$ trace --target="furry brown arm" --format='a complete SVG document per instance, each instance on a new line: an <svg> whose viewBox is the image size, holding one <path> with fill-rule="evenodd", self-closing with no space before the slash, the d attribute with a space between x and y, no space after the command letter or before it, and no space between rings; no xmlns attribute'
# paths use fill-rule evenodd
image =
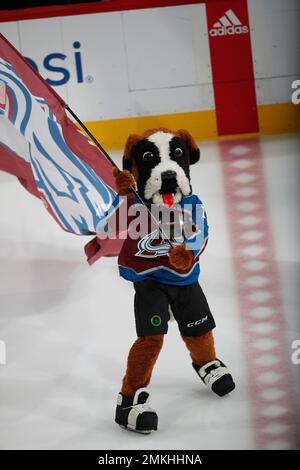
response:
<svg viewBox="0 0 300 470"><path fill-rule="evenodd" d="M170 262L175 268L184 270L189 268L192 265L193 257L194 256L192 251L187 249L184 245L180 245L169 249L169 258Z"/></svg>
<svg viewBox="0 0 300 470"><path fill-rule="evenodd" d="M129 194L131 189L136 187L136 183L134 177L128 170L120 171L118 168L114 167L113 170L113 175L115 178L117 191L119 195L124 196Z"/></svg>

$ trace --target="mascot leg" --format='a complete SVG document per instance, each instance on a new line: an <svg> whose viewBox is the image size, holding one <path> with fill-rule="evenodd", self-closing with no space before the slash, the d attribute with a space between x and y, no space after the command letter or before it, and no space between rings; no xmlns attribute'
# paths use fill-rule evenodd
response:
<svg viewBox="0 0 300 470"><path fill-rule="evenodd" d="M193 363L201 366L216 359L216 356L214 344L214 339L212 331L210 331L200 336L182 336L183 339L190 353Z"/></svg>
<svg viewBox="0 0 300 470"><path fill-rule="evenodd" d="M144 388L149 384L154 366L163 344L164 335L139 336L131 348L128 357L126 373L123 382L121 391L118 396L118 400L115 421L121 426L133 431L148 434L157 429L158 419L156 412L147 405L149 398L149 394Z"/></svg>
<svg viewBox="0 0 300 470"><path fill-rule="evenodd" d="M219 396L223 396L231 392L235 388L235 384L229 371L223 362L216 358L216 355L214 345L214 340L212 330L200 336L182 336L183 339L190 353L193 362L192 363L193 367L205 385L206 385L215 393Z"/></svg>
<svg viewBox="0 0 300 470"><path fill-rule="evenodd" d="M138 337L132 346L129 353L126 373L123 382L121 393L125 395L133 396L138 389L145 387L149 384L154 366L163 344L164 335L153 335L151 336Z"/></svg>

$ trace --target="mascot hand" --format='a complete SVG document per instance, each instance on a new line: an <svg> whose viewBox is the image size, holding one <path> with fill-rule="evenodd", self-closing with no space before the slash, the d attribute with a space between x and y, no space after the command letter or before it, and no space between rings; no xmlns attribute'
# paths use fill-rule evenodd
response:
<svg viewBox="0 0 300 470"><path fill-rule="evenodd" d="M136 184L135 180L133 176L128 170L120 171L118 168L114 167L113 170L113 176L115 177L116 185L117 190L118 194L123 196L128 194L133 189L131 188L136 188Z"/></svg>
<svg viewBox="0 0 300 470"><path fill-rule="evenodd" d="M191 267L193 260L194 256L192 251L187 249L184 245L180 245L169 249L169 258L170 262L174 267L178 269L185 270Z"/></svg>

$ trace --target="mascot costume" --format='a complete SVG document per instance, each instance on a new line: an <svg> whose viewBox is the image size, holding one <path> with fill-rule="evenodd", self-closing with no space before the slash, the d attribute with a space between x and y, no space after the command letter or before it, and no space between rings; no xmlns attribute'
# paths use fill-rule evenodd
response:
<svg viewBox="0 0 300 470"><path fill-rule="evenodd" d="M155 411L149 407L149 393L145 388L149 384L153 368L163 345L164 337L168 329L168 322L171 315L177 321L181 336L190 353L193 367L203 383L219 396L223 396L231 392L235 387L232 376L223 362L216 357L213 334L215 323L205 296L198 282L200 272L199 257L205 247L208 237L208 227L206 213L202 203L192 191L190 179L190 165L196 163L200 157L200 152L192 136L185 129L174 132L163 128L147 130L143 135L129 135L125 148L123 160L123 172L114 167L114 174L118 193L131 199L134 206L140 202L130 192L131 188L136 188L138 195L148 207L158 206L168 210L175 208L189 214L193 224L190 236L184 239L173 238L172 247L157 229L138 239L130 237L130 223L134 218L128 219L128 235L119 254L119 274L125 279L132 282L135 290L134 308L137 338L129 352L126 371L117 402L115 421L121 426L130 430L147 434L158 428L158 417ZM188 246L194 241L194 249Z"/></svg>
<svg viewBox="0 0 300 470"><path fill-rule="evenodd" d="M97 237L85 246L90 265L101 256L119 255L119 270L122 277L132 282L135 290L134 306L137 337L129 352L127 368L117 403L115 420L119 425L136 432L147 433L157 429L158 419L156 412L148 405L149 394L145 388L149 384L153 368L161 349L171 315L177 321L182 338L190 352L193 366L203 383L219 396L224 396L233 390L235 386L231 375L224 363L216 357L212 332L215 323L206 299L198 281L200 271L199 257L205 246L209 234L205 210L199 198L191 192L190 166L199 160L200 152L191 135L182 129L174 133L167 129L152 129L141 135L130 135L125 148L122 171L116 168L111 171L114 162L78 117L8 41L0 33L0 118L1 135L0 169L15 175L28 191L42 200L49 213L64 230L79 235L98 234L98 226L111 214L117 212L127 199L131 202L128 212L127 237L121 247L120 240L109 238L99 245ZM160 214L153 217L157 225L139 237L131 236L136 219L131 210L137 206L147 210L147 221L158 208ZM68 117L66 111L72 116L91 139L90 142ZM167 227L172 234L165 237Z"/></svg>

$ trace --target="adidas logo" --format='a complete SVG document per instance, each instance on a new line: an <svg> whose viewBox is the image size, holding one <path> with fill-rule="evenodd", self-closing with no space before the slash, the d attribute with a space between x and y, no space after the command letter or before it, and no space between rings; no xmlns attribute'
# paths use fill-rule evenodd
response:
<svg viewBox="0 0 300 470"><path fill-rule="evenodd" d="M219 21L214 24L212 29L210 29L209 34L212 36L219 36L239 34L244 34L249 32L249 28L247 26L243 26L239 19L235 14L232 9L228 9L225 13L219 20Z"/></svg>

